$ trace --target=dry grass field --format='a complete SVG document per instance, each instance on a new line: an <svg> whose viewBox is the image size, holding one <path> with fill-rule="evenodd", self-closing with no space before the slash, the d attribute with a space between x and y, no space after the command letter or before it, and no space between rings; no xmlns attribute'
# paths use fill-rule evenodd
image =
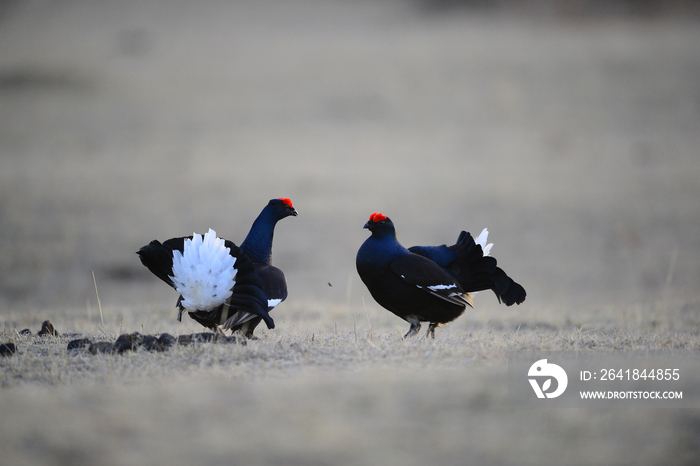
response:
<svg viewBox="0 0 700 466"><path fill-rule="evenodd" d="M540 349L626 354L700 354L700 23L690 14L695 2L664 2L665 8L638 10L621 1L611 10L582 8L598 2L524 2L528 8L497 1L501 8L465 8L460 2L388 1L84 2L0 2L0 340L17 344L17 354L0 358L0 464L359 464L577 464L697 464L700 457L699 409L537 409L512 407L508 401L508 353ZM175 292L147 272L133 252L147 242L212 229L238 243L268 199L290 196L300 214L277 225L273 260L287 275L291 296L272 314L278 327L245 344L177 346L159 354L140 350L119 355L66 351L73 334L111 341L124 332L184 334L203 331L193 320L175 321ZM475 233L488 226L498 263L529 291L526 303L513 308L500 307L490 292L476 295L476 308L437 332L437 339L400 339L409 326L374 303L355 273L354 255L367 234L361 227L374 210L391 216L403 245L452 243L462 228ZM35 335L44 320L53 322L60 337Z"/></svg>

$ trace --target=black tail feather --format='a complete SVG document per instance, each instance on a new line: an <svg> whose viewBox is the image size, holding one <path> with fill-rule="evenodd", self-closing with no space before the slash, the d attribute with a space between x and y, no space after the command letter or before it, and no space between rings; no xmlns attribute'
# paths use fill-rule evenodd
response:
<svg viewBox="0 0 700 466"><path fill-rule="evenodd" d="M173 274L172 267L172 253L173 249L161 244L158 240L153 240L147 245L142 247L135 253L139 255L141 261L151 272L170 286L174 288L174 284L170 278Z"/></svg>
<svg viewBox="0 0 700 466"><path fill-rule="evenodd" d="M519 284L511 280L511 284L508 290L505 294L501 296L502 301L508 306L515 304L520 304L525 301L526 296L526 292L524 288Z"/></svg>
<svg viewBox="0 0 700 466"><path fill-rule="evenodd" d="M496 272L493 276L493 285L492 289L500 301L507 306L510 306L514 304L520 304L526 299L526 292L524 288L509 277L506 274L502 269L497 267Z"/></svg>
<svg viewBox="0 0 700 466"><path fill-rule="evenodd" d="M508 306L521 303L525 300L526 294L525 289L509 277L502 269L497 266L497 260L491 256L483 257L483 251L480 245L476 244L473 238L468 232L462 231L459 236L457 242L451 247L458 256L448 268L455 276L464 290L468 292L474 292L492 289L500 301Z"/></svg>

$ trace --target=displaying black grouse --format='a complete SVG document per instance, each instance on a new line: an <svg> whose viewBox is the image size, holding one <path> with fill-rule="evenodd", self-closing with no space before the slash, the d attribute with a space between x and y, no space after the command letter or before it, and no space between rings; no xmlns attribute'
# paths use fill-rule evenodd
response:
<svg viewBox="0 0 700 466"><path fill-rule="evenodd" d="M216 231L210 229L205 235L195 234L189 237L172 238L162 243L156 240L143 247L137 252L143 264L155 275L181 293L177 303L179 320L185 311L195 320L207 328L240 331L250 338L259 322L264 320L269 329L275 326L269 312L287 297L286 281L282 271L271 265L273 233L276 223L284 217L299 215L288 198L272 199L257 218L243 243L238 247L233 242L216 237Z"/></svg>
<svg viewBox="0 0 700 466"><path fill-rule="evenodd" d="M380 305L410 323L410 328L405 337L413 336L421 329L421 322L429 322L428 336L434 337L436 327L454 320L463 313L467 305L474 307L470 293L492 289L500 301L508 306L522 303L527 295L524 288L513 280L498 266L495 258L488 256L492 244L486 245L488 232L485 228L476 242L470 234L464 231L460 233L457 243L451 246L416 246L406 249L397 240L394 223L382 213L373 213L364 227L370 230L371 235L359 249L356 259L357 271L373 297Z"/></svg>

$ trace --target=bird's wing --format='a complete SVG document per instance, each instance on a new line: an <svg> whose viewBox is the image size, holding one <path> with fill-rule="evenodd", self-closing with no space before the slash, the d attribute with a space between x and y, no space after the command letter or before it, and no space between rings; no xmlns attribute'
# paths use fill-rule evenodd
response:
<svg viewBox="0 0 700 466"><path fill-rule="evenodd" d="M415 246L408 248L409 251L429 259L443 267L448 267L457 257L457 255L453 249L445 245L439 246Z"/></svg>
<svg viewBox="0 0 700 466"><path fill-rule="evenodd" d="M468 300L464 297L465 292L454 277L436 263L425 257L415 254L406 254L391 262L391 270L400 277L403 281L439 298L459 306L471 305Z"/></svg>
<svg viewBox="0 0 700 466"><path fill-rule="evenodd" d="M257 274L261 279L263 284L263 290L267 297L269 311L286 299L288 295L286 279L282 271L274 266L255 262L254 267Z"/></svg>

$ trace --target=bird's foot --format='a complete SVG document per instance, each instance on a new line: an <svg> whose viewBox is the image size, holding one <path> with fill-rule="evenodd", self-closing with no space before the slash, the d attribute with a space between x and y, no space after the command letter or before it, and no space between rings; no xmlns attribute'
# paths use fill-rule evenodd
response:
<svg viewBox="0 0 700 466"><path fill-rule="evenodd" d="M435 338L435 327L436 329L439 325L438 323L432 322L429 325L426 335L426 337L429 337L433 339Z"/></svg>
<svg viewBox="0 0 700 466"><path fill-rule="evenodd" d="M408 332L404 335L404 339L411 337L412 337L418 333L421 328L421 326L420 321L410 316L409 317L405 319L410 323L410 328Z"/></svg>

